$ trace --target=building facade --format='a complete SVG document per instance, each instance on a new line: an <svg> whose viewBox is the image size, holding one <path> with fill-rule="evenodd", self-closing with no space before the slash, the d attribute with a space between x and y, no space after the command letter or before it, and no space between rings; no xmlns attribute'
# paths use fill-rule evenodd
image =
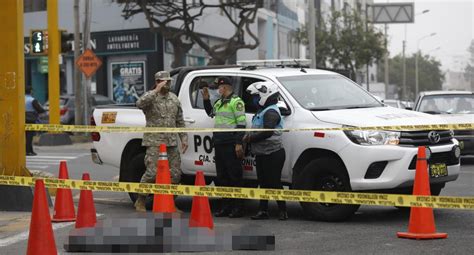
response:
<svg viewBox="0 0 474 255"><path fill-rule="evenodd" d="M104 95L120 103L126 103L133 102L153 84L153 74L159 70L170 70L173 59L173 50L169 43L165 41L159 32L152 32L149 28L149 24L144 15L137 15L130 19L126 20L122 17L123 6L109 0L92 0L91 45L93 52L102 60L102 65L92 79L91 92ZM257 49L252 50L244 49L238 51L235 57L228 60L229 64L239 60L285 58L300 58L305 57L305 48L295 39L294 32L304 24L304 19L298 13L304 12L305 5L304 1L277 0L264 2L264 7L260 8L255 22L250 27L253 33L259 37L260 43ZM48 99L47 80L48 82L47 56L35 56L30 53L29 36L32 29L47 29L46 0L25 0L24 30L25 42L25 82L32 86L36 97L43 103ZM235 28L222 13L214 13L210 11L196 22L194 30L211 44L217 44L232 36ZM62 54L60 70L61 94L74 94L73 78L75 70L73 52ZM73 34L74 28L73 1L67 0L58 0L59 18L59 28ZM210 58L206 52L195 44L186 56L185 65L206 65ZM81 4L81 30L83 23L83 8ZM172 22L171 27L179 28L181 24ZM135 96L124 97L123 93Z"/></svg>

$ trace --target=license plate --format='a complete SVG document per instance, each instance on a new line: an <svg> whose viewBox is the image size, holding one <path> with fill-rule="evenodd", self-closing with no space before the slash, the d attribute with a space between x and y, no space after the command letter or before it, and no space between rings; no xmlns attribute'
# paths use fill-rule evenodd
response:
<svg viewBox="0 0 474 255"><path fill-rule="evenodd" d="M462 151L464 148L464 141L459 141L459 146Z"/></svg>
<svg viewBox="0 0 474 255"><path fill-rule="evenodd" d="M116 120L116 118L117 112L103 112L102 117L101 123L104 124L114 124Z"/></svg>
<svg viewBox="0 0 474 255"><path fill-rule="evenodd" d="M434 164L430 165L430 176L434 178L436 178L446 176L448 175L448 172L446 164L442 163L436 163L438 164Z"/></svg>

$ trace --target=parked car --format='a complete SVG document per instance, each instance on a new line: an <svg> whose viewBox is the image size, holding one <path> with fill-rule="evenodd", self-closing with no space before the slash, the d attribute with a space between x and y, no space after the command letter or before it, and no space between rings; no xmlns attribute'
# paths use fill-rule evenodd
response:
<svg viewBox="0 0 474 255"><path fill-rule="evenodd" d="M430 91L428 92L421 92L416 102L414 110L417 111L432 114L441 115L447 122L452 124L457 123L472 123L474 120L474 93L469 91ZM474 130L454 130L454 137L460 142L461 152L462 155L474 155Z"/></svg>
<svg viewBox="0 0 474 255"><path fill-rule="evenodd" d="M383 100L384 101L382 102L386 105L397 108L405 109L407 106L404 101L397 100L393 99L387 99Z"/></svg>
<svg viewBox="0 0 474 255"><path fill-rule="evenodd" d="M66 95L60 95L60 124L68 124L70 125L75 123L75 95L71 94ZM109 98L105 96L97 94L93 94L92 101L91 114L95 107L99 105L104 105L115 104L115 102ZM47 112L41 118L41 122L45 123L49 123L49 101L45 103L44 108Z"/></svg>

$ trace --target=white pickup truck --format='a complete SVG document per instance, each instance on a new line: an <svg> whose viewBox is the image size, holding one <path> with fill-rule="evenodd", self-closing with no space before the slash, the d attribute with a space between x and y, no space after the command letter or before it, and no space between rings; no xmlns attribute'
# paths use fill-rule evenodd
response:
<svg viewBox="0 0 474 255"><path fill-rule="evenodd" d="M283 143L287 153L281 181L293 189L313 190L400 193L411 194L415 173L417 146L429 146L431 154L429 159L431 190L433 195L438 195L447 182L456 180L460 171L460 149L450 130L413 131L394 131L390 130L370 131L292 131L283 133ZM173 89L181 101L187 128L213 128L213 120L207 116L203 107L201 90L202 82L212 83L217 76L226 76L232 79L236 94L243 98L246 107L248 126L256 109L251 103L251 96L244 91L251 84L258 81L271 81L278 85L281 95L279 104L284 116L285 128L333 128L361 126L380 126L446 124L436 116L386 106L358 85L345 77L333 72L292 66L262 67L257 64L244 65L239 67L192 67L175 69L171 73L174 79ZM145 148L141 145L143 133L93 133L92 157L95 163L115 166L120 169L120 182L138 182L145 169L144 162ZM213 156L212 133L189 132L189 150L182 155L183 184L193 184L194 172L203 170L209 183L216 174ZM93 125L104 126L145 126L145 117L141 110L133 106L100 106L93 113ZM328 221L339 221L348 218L358 209L358 205L323 204L317 203L301 203L305 212L314 219ZM255 160L248 154L242 162L245 180L256 180ZM211 100L217 100L217 94L211 90ZM129 194L134 201L135 195Z"/></svg>

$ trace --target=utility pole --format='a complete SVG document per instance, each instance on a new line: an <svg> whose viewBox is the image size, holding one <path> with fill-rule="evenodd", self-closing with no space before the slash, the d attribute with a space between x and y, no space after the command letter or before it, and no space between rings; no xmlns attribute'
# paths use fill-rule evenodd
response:
<svg viewBox="0 0 474 255"><path fill-rule="evenodd" d="M48 88L49 110L49 124L60 124L59 103L59 48L60 50L58 23L58 2L55 0L47 0L47 12L48 34Z"/></svg>
<svg viewBox="0 0 474 255"><path fill-rule="evenodd" d="M384 64L384 73L385 91L385 95L387 95L388 88L389 84L389 60L388 43L387 34L388 26L389 25L385 24L385 45Z"/></svg>
<svg viewBox="0 0 474 255"><path fill-rule="evenodd" d="M367 91L371 92L370 91L370 79L369 74L370 58L367 62L366 71L366 77ZM369 24L368 26L369 21L368 16L368 12L369 4L366 4L365 12L366 20L365 18L366 26L366 33L368 33L369 29Z"/></svg>
<svg viewBox="0 0 474 255"><path fill-rule="evenodd" d="M315 32L316 26L315 21L316 23L315 10L315 5L314 0L309 0L309 22L308 27L309 47L309 53L311 57L311 68L316 68L316 36Z"/></svg>
<svg viewBox="0 0 474 255"><path fill-rule="evenodd" d="M402 85L402 100L407 100L407 95L406 76L406 60L405 56L406 42L406 23L405 26L405 39L403 40L402 59L402 64L403 62L402 68L403 72Z"/></svg>
<svg viewBox="0 0 474 255"><path fill-rule="evenodd" d="M83 41L83 45L84 49L89 49L90 47L90 35L91 13L91 0L85 0L85 15L84 26ZM86 126L89 122L89 117L91 101L92 101L91 96L91 80L84 75L83 77L84 97L84 123Z"/></svg>
<svg viewBox="0 0 474 255"><path fill-rule="evenodd" d="M83 99L83 95L81 83L81 72L77 66L75 66L74 71L74 82L75 104L75 124L80 125L84 124L83 118L84 116ZM81 52L80 39L80 15L79 0L74 0L74 59L74 63L78 60Z"/></svg>

